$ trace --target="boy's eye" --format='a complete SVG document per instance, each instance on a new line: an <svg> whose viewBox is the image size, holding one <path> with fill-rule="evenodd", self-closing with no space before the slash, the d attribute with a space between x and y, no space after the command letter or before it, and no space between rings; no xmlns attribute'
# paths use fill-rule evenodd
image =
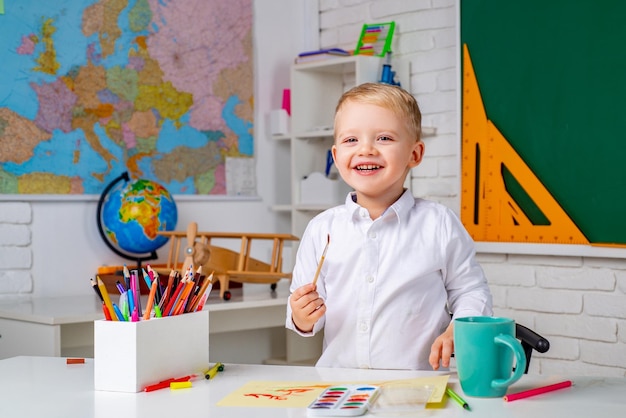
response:
<svg viewBox="0 0 626 418"><path fill-rule="evenodd" d="M349 137L345 139L344 142L350 143L353 142L357 142L357 138L353 137Z"/></svg>
<svg viewBox="0 0 626 418"><path fill-rule="evenodd" d="M387 136L382 136L377 139L380 141L392 141L393 139L391 137Z"/></svg>

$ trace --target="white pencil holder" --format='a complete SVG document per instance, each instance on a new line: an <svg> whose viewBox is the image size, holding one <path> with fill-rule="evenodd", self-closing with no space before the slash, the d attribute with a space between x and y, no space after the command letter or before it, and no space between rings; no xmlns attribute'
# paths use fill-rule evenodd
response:
<svg viewBox="0 0 626 418"><path fill-rule="evenodd" d="M140 392L147 386L171 378L177 378L191 374L200 374L209 367L209 314L207 309L199 312L132 322L98 320L94 322L94 382L95 390L123 392Z"/></svg>

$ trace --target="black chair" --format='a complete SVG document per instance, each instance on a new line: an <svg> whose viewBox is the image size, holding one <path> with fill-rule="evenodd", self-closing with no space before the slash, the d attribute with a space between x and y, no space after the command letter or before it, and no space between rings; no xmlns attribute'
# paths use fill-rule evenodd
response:
<svg viewBox="0 0 626 418"><path fill-rule="evenodd" d="M516 338L520 341L525 353L526 359L526 368L524 373L528 373L532 353L533 349L540 353L544 353L548 351L550 347L549 341L540 335L528 328L516 322Z"/></svg>

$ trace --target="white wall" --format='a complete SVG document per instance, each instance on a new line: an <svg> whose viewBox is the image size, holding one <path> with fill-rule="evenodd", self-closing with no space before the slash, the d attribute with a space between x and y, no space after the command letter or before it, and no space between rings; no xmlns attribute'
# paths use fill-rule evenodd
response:
<svg viewBox="0 0 626 418"><path fill-rule="evenodd" d="M534 248L527 254L508 253L499 246L479 246L479 258L488 278L494 297L496 315L511 317L539 332L551 341L551 349L544 355L534 355L530 371L546 374L569 373L625 376L626 371L626 256L623 252L591 251L576 256L546 255L545 247ZM436 137L425 138L426 152L424 162L413 171L412 187L414 194L444 203L459 213L459 119L457 5L456 0L391 0L381 1L359 0L320 0L320 42L322 47L339 46L353 49L362 24L393 21L397 23L394 54L411 61L411 92L416 96L423 112L424 125L437 127Z"/></svg>
<svg viewBox="0 0 626 418"><path fill-rule="evenodd" d="M118 265L132 262L121 259L110 251L102 241L97 231L96 218L97 196L81 200L44 200L0 201L0 298L29 293L35 296L81 295L94 295L89 283L99 265ZM269 208L276 202L275 182L278 177L275 144L266 133L266 118L270 109L280 108L282 101L282 90L289 87L289 66L299 51L318 41L302 30L310 26L304 15L310 4L305 0L254 0L255 91L255 143L258 201L192 200L176 196L179 217L177 230L185 230L189 221L196 221L200 230L246 232L289 232L289 221L276 216ZM157 252L162 259L167 256L167 245Z"/></svg>

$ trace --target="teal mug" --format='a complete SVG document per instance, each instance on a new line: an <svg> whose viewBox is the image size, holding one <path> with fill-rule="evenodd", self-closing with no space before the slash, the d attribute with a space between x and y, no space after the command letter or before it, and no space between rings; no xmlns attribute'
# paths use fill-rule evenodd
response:
<svg viewBox="0 0 626 418"><path fill-rule="evenodd" d="M526 368L526 357L520 342L515 337L515 321L507 318L481 316L454 319L454 353L459 380L464 393L474 397L501 397L505 395L508 387L521 378ZM514 358L515 360L515 369L513 372Z"/></svg>

